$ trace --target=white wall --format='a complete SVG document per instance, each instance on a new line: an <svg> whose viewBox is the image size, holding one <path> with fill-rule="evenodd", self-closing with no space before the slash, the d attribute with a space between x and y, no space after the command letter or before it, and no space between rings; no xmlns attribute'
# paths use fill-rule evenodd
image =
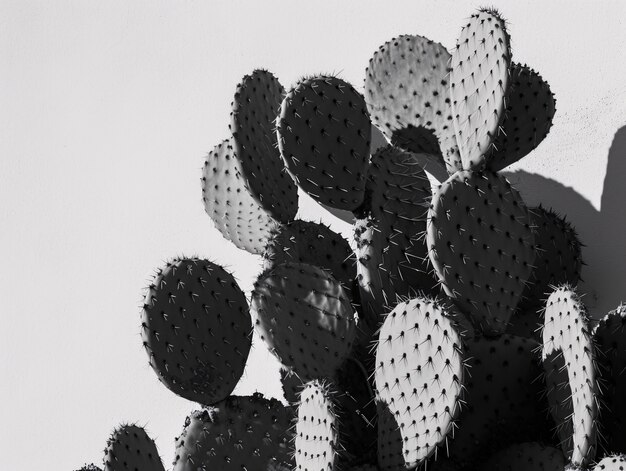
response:
<svg viewBox="0 0 626 471"><path fill-rule="evenodd" d="M0 451L3 469L71 470L86 461L99 463L109 431L120 421L135 421L148 427L168 464L173 459L173 440L194 405L172 394L157 382L141 346L138 321L142 287L148 283L153 268L172 255L198 253L230 266L247 290L259 268L259 259L243 253L221 239L202 209L199 179L204 154L227 135L229 105L236 82L253 68L264 67L274 72L287 86L306 73L335 72L360 87L369 57L383 42L400 33L419 33L451 47L463 21L480 3L451 1L263 1L2 1L0 5L0 221L2 323L0 327ZM577 227L585 243L587 298L599 316L626 295L626 221L623 208L626 167L625 7L622 2L526 1L494 2L510 20L515 60L533 65L549 82L559 101L554 127L543 146L522 164L515 176L530 204L540 201L567 214ZM245 393L258 389L272 395L279 391L275 364L261 348L256 348L249 373L237 391ZM300 212L303 218L319 218L322 212L309 201ZM346 224L333 226L349 235Z"/></svg>

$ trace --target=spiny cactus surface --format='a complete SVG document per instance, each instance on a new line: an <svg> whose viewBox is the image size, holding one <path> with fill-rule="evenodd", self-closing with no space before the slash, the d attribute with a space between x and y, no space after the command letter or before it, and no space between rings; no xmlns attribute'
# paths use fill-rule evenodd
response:
<svg viewBox="0 0 626 471"><path fill-rule="evenodd" d="M143 428L132 424L127 424L116 428L109 439L105 450L104 463L104 471L165 471L164 467L154 442L147 434Z"/></svg>

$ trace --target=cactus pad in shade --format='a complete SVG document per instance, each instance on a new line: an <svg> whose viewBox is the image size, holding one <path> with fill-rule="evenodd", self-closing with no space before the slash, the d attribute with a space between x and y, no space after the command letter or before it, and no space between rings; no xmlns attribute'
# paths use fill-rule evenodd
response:
<svg viewBox="0 0 626 471"><path fill-rule="evenodd" d="M488 158L487 166L494 171L498 171L519 160L536 148L547 135L551 127L556 108L556 102L548 84L544 82L540 75L528 66L514 63L511 65L510 86L506 102L506 114L500 131L492 145L492 151Z"/></svg>
<svg viewBox="0 0 626 471"><path fill-rule="evenodd" d="M626 455L621 454L619 455L613 455L605 457L592 468L592 471L622 471L626 470Z"/></svg>
<svg viewBox="0 0 626 471"><path fill-rule="evenodd" d="M138 426L127 424L115 429L113 433L107 442L104 459L104 471L165 471L154 442L147 434L144 429Z"/></svg>
<svg viewBox="0 0 626 471"><path fill-rule="evenodd" d="M452 122L452 113L449 89L450 53L440 44L418 35L402 35L382 45L369 61L365 81L365 96L372 119L377 126L393 144L412 152L421 153L434 153L443 157L450 174L462 169Z"/></svg>
<svg viewBox="0 0 626 471"><path fill-rule="evenodd" d="M232 242L239 248L254 254L261 254L266 244L273 227L277 225L275 221L251 194L246 182L241 173L241 164L232 147L232 138L219 143L208 155L203 168L202 185L203 202L205 210L224 237Z"/></svg>
<svg viewBox="0 0 626 471"><path fill-rule="evenodd" d="M541 207L529 208L530 225L534 233L536 259L528 284L524 290L520 304L520 310L536 310L543 305L544 301L551 291L551 286L567 283L574 285L578 283L582 267L581 244L574 228L567 221L552 210L547 210Z"/></svg>
<svg viewBox="0 0 626 471"><path fill-rule="evenodd" d="M246 75L237 87L232 106L230 129L233 135L233 143L235 151L241 162L242 173L253 196L272 217L284 223L294 219L298 206L297 188L286 171L276 143L275 124L284 94L284 89L277 79L269 71L256 70L250 75Z"/></svg>
<svg viewBox="0 0 626 471"><path fill-rule="evenodd" d="M324 224L300 220L296 220L290 223L277 227L273 230L264 251L265 267L270 268L279 264L288 262L309 263L330 271L332 275L346 287L350 287L356 276L355 256L347 241Z"/></svg>
<svg viewBox="0 0 626 471"><path fill-rule="evenodd" d="M335 471L341 451L338 432L339 427L334 396L335 392L331 390L330 385L318 380L314 380L307 383L300 396L295 429L295 471Z"/></svg>
<svg viewBox="0 0 626 471"><path fill-rule="evenodd" d="M179 258L171 261L159 270L147 293L142 315L142 335L144 346L150 358L150 364L163 384L178 395L205 405L212 404L225 398L232 392L242 375L251 345L252 323L246 298L231 274L215 263L195 258Z"/></svg>
<svg viewBox="0 0 626 471"><path fill-rule="evenodd" d="M486 334L498 334L504 332L511 316L515 310L532 270L535 254L533 249L534 237L530 227L528 212L520 195L503 177L491 172L480 173L469 171L462 171L455 174L442 184L434 194L428 218L427 237L430 259L447 295L468 315L474 324Z"/></svg>
<svg viewBox="0 0 626 471"><path fill-rule="evenodd" d="M437 447L442 446L454 428L460 409L465 367L462 351L462 340L453 320L448 316L447 308L428 298L417 298L399 304L387 316L380 330L376 353L375 380L379 398L387 404L399 428L403 441L403 457L407 468L416 466L435 453Z"/></svg>
<svg viewBox="0 0 626 471"><path fill-rule="evenodd" d="M282 103L277 129L278 145L285 164L299 186L318 202L338 209L353 210L362 203L371 141L371 125L364 98L348 83L333 76L316 76L301 80L287 95Z"/></svg>
<svg viewBox="0 0 626 471"><path fill-rule="evenodd" d="M85 464L84 466L77 470L75 471L101 471L103 470L99 467L93 464Z"/></svg>
<svg viewBox="0 0 626 471"><path fill-rule="evenodd" d="M350 300L341 284L327 272L318 267L302 263L285 263L261 274L255 284L252 296L252 307L257 315L255 329L268 346L270 350L284 366L290 369L304 381L323 376L331 376L350 352L356 331L356 319Z"/></svg>
<svg viewBox="0 0 626 471"><path fill-rule="evenodd" d="M562 453L559 449L548 446L535 442L529 442L513 445L497 453L477 469L480 471L564 471L566 463Z"/></svg>
<svg viewBox="0 0 626 471"><path fill-rule="evenodd" d="M430 184L423 170L412 154L391 146L380 149L372 158L366 189L366 200L359 210L354 232L357 248L357 276L360 289L361 302L367 325L371 330L376 330L383 315L395 306L398 296L411 296L421 291L430 293L438 281L429 273L427 248L422 235L426 228L426 209L431 193Z"/></svg>
<svg viewBox="0 0 626 471"><path fill-rule="evenodd" d="M546 301L544 316L542 360L544 365L547 396L550 403L550 411L558 427L559 436L565 455L574 465L586 466L594 458L598 436L599 392L595 347L587 325L588 319L585 307L575 291L568 284L554 289Z"/></svg>
<svg viewBox="0 0 626 471"><path fill-rule="evenodd" d="M194 412L187 418L183 432L176 440L174 471L186 471L209 470L232 471L251 470L268 471L280 469L293 469L290 456L289 443L292 439L290 430L293 417L291 410L274 399L267 399L256 392L253 396L232 396L210 408Z"/></svg>
<svg viewBox="0 0 626 471"><path fill-rule="evenodd" d="M505 97L508 91L510 70L511 55L508 35L505 22L497 12L491 9L482 9L477 13L472 15L463 28L452 53L450 80L450 90L452 102L453 118L457 143L459 147L463 168L467 170L481 168L485 163L486 156L491 150L494 142L500 132L499 128L503 120L505 111Z"/></svg>
<svg viewBox="0 0 626 471"><path fill-rule="evenodd" d="M626 396L626 304L622 303L617 309L608 313L595 328L593 337L600 354L598 360L602 368L601 373L604 384L603 399L607 409L601 416L601 431L606 440L605 448L610 451L626 453L626 404L624 400Z"/></svg>

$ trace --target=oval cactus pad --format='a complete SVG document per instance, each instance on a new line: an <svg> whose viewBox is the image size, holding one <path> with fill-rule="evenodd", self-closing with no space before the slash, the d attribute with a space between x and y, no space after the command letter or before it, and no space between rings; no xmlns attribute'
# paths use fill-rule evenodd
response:
<svg viewBox="0 0 626 471"><path fill-rule="evenodd" d="M205 210L224 237L232 242L239 248L254 254L261 254L274 227L278 224L260 204L253 197L241 173L241 165L232 146L232 138L219 143L208 155L203 168L202 185L203 202Z"/></svg>
<svg viewBox="0 0 626 471"><path fill-rule="evenodd" d="M165 470L155 444L143 428L136 425L128 424L116 428L107 442L107 446L105 450L104 465L104 471L119 471L138 470L163 471Z"/></svg>
<svg viewBox="0 0 626 471"><path fill-rule="evenodd" d="M278 145L285 164L299 186L318 202L338 209L351 210L356 208L362 203L371 142L371 124L364 98L348 83L333 76L316 76L301 80L287 95L282 103L277 129Z"/></svg>
<svg viewBox="0 0 626 471"><path fill-rule="evenodd" d="M477 169L484 165L486 156L499 132L499 127L503 119L505 110L505 98L508 88L511 57L508 35L505 22L495 10L483 9L471 16L463 28L452 53L450 81L454 127L464 169Z"/></svg>
<svg viewBox="0 0 626 471"><path fill-rule="evenodd" d="M585 307L576 293L568 284L555 288L546 302L542 335L543 342L542 357L544 367L548 398L552 415L556 423L559 436L565 456L575 465L586 466L595 456L598 434L597 428L599 412L598 402L600 395L597 372L595 347L588 329L588 318Z"/></svg>
<svg viewBox="0 0 626 471"><path fill-rule="evenodd" d="M530 226L528 211L517 191L513 189L506 179L494 173L476 173L469 171L463 171L455 174L442 184L434 194L428 218L427 239L430 259L445 291L478 328L489 334L499 334L505 331L507 324L517 305L531 272L534 259L534 236Z"/></svg>
<svg viewBox="0 0 626 471"><path fill-rule="evenodd" d="M231 274L218 265L207 260L182 258L173 260L159 270L147 293L142 314L142 339L152 367L162 382L175 393L187 399L207 405L215 403L227 397L234 389L242 375L251 345L252 323L246 298Z"/></svg>
<svg viewBox="0 0 626 471"><path fill-rule="evenodd" d="M464 359L462 352L462 341L454 322L448 317L446 308L435 301L427 298L417 298L399 304L387 316L380 331L376 353L375 383L380 399L387 404L396 421L403 439L403 456L407 469L417 465L433 454L452 430L460 409L461 395L463 387Z"/></svg>
<svg viewBox="0 0 626 471"><path fill-rule="evenodd" d="M243 174L252 194L272 217L282 222L288 222L294 219L298 208L298 200L297 189L290 176L285 170L276 142L275 123L284 94L284 88L270 72L256 69L251 75L246 75L237 87L232 106L230 130L233 136L234 149L241 162Z"/></svg>
<svg viewBox="0 0 626 471"><path fill-rule="evenodd" d="M304 381L324 376L331 376L350 352L356 331L355 313L344 289L338 281L327 272L315 266L302 263L283 263L260 275L255 285L252 295L252 307L257 315L255 329L266 343L271 351L285 367L292 369Z"/></svg>

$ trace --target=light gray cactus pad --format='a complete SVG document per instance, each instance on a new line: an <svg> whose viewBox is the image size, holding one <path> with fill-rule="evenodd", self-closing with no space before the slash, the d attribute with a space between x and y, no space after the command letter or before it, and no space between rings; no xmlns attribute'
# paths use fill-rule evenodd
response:
<svg viewBox="0 0 626 471"><path fill-rule="evenodd" d="M515 310L532 270L534 258L534 236L531 230L528 212L518 192L502 177L494 173L463 171L452 176L435 191L428 217L427 238L430 259L446 293L472 321L479 329L488 334L499 334L505 331L509 320Z"/></svg>
<svg viewBox="0 0 626 471"><path fill-rule="evenodd" d="M204 164L202 180L202 193L205 210L224 237L232 242L239 248L254 254L261 254L273 229L278 224L251 194L241 170L241 164L234 151L231 138L220 143L210 152Z"/></svg>

